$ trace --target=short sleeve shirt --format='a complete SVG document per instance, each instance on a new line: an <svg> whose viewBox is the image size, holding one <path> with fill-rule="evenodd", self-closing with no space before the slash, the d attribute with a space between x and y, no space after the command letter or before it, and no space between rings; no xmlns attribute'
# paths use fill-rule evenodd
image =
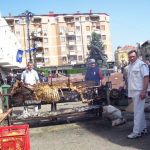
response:
<svg viewBox="0 0 150 150"><path fill-rule="evenodd" d="M39 82L39 77L36 71L32 69L31 71L29 70L27 70L23 71L23 72L21 76L21 80L26 84L34 85L35 84L38 82Z"/></svg>

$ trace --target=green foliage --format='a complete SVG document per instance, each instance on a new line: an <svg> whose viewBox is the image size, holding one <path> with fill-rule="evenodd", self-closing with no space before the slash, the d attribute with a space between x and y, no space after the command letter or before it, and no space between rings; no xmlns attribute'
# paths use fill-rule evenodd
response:
<svg viewBox="0 0 150 150"><path fill-rule="evenodd" d="M86 69L84 68L77 68L75 69L71 69L65 70L65 73L68 74L76 74L85 72Z"/></svg>
<svg viewBox="0 0 150 150"><path fill-rule="evenodd" d="M44 75L48 76L49 73L47 68L37 68L37 71L40 72L44 72Z"/></svg>
<svg viewBox="0 0 150 150"><path fill-rule="evenodd" d="M89 54L88 52L87 62L89 59L95 59L96 63L100 65L101 66L106 66L107 56L104 52L104 47L99 34L98 34L94 32L92 34L91 42L90 40L90 45L88 45Z"/></svg>

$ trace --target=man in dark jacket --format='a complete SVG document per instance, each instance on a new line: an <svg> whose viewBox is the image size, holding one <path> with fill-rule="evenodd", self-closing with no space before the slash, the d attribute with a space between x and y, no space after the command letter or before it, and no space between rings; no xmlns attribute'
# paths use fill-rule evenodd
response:
<svg viewBox="0 0 150 150"><path fill-rule="evenodd" d="M101 81L103 78L102 72L98 66L96 66L96 63L94 59L90 59L88 62L88 66L85 77L85 81L89 82L90 83L94 86L97 86L101 84Z"/></svg>

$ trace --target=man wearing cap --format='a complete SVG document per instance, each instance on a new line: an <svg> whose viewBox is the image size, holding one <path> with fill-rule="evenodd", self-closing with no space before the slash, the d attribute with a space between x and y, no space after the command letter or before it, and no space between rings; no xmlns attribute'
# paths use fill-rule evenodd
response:
<svg viewBox="0 0 150 150"><path fill-rule="evenodd" d="M90 59L88 62L88 66L85 77L85 81L90 82L88 83L92 83L93 86L97 86L100 85L101 81L103 78L102 72L98 66L96 66L96 64L95 59Z"/></svg>

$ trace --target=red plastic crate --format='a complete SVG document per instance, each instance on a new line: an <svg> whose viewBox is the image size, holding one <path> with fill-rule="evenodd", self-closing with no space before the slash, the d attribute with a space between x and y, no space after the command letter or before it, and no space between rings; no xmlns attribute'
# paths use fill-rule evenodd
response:
<svg viewBox="0 0 150 150"><path fill-rule="evenodd" d="M23 125L16 125L0 127L0 150L30 150L30 142L29 129L29 125L27 124Z"/></svg>

